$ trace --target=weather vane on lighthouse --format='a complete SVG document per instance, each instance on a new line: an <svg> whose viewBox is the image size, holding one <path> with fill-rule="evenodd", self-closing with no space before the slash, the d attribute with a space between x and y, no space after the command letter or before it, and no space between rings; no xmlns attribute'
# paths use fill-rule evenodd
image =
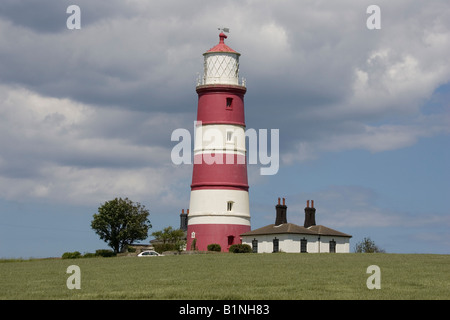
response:
<svg viewBox="0 0 450 320"><path fill-rule="evenodd" d="M228 33L230 32L229 28L224 28L226 27L222 28L218 28L218 30Z"/></svg>

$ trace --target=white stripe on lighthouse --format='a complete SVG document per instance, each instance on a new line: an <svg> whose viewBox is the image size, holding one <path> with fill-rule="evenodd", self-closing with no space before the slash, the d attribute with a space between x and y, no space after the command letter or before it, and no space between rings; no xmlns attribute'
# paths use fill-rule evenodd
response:
<svg viewBox="0 0 450 320"><path fill-rule="evenodd" d="M208 189L192 190L188 219L190 224L233 224L250 225L249 200L248 192L241 190Z"/></svg>
<svg viewBox="0 0 450 320"><path fill-rule="evenodd" d="M194 154L218 152L223 153L232 153L245 156L246 152L245 143L245 134L244 127L238 125L222 124L213 124L209 125L196 126L195 133Z"/></svg>

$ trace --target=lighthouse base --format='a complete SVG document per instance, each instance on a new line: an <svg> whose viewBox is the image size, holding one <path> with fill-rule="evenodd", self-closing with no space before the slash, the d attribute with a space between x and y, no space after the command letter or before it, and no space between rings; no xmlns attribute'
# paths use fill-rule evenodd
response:
<svg viewBox="0 0 450 320"><path fill-rule="evenodd" d="M241 239L240 235L251 230L250 225L222 224L195 224L193 225L188 225L187 236L187 250L192 250L207 251L207 246L214 243L220 245L222 252L228 252L230 246L234 244L241 244Z"/></svg>

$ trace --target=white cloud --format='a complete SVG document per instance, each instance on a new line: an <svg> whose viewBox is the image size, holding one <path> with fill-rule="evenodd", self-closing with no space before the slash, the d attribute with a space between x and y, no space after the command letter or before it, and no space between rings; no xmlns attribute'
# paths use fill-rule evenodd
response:
<svg viewBox="0 0 450 320"><path fill-rule="evenodd" d="M126 130L118 125L124 136L120 138L120 132L110 138L109 134L116 124L121 124L126 119L136 120L134 112L121 110L116 112L68 100L42 96L28 90L0 86L0 102L2 106L0 122L0 148L2 152L0 159L0 196L7 199L40 198L47 198L57 202L64 201L76 203L97 203L99 199L120 195L133 195L140 198L158 196L170 192L170 187L188 175L187 168L173 168L170 164L170 151L168 147L153 144L147 145L139 138L127 135ZM139 113L140 121L129 121L128 130L136 129L133 124L154 127L159 126L153 122L160 120L159 125L175 124L177 120L170 122L161 120L159 115L145 114ZM106 124L99 120L108 117ZM148 134L152 134L152 130L148 130ZM164 136L158 138L164 141ZM166 141L170 141L169 134Z"/></svg>
<svg viewBox="0 0 450 320"><path fill-rule="evenodd" d="M422 212L404 212L392 210L391 208L380 206L377 202L380 196L373 189L361 186L356 186L334 185L308 194L290 195L288 199L294 199L289 201L288 206L288 221L301 225L303 225L304 219L304 208L306 204L295 199L312 199L315 200L316 216L316 224L325 226L339 230L342 228L361 228L376 227L380 228L393 227L410 228L421 227L426 228L437 225L446 226L450 226L450 217L438 213L428 212L425 214Z"/></svg>
<svg viewBox="0 0 450 320"><path fill-rule="evenodd" d="M347 26L347 36L356 40L353 47L340 51L339 41L333 48L333 41L328 42L332 54L320 49L317 53L326 54L319 59L326 67L341 62L350 78L340 78L343 69L331 69L327 78L321 78L325 86L323 91L324 97L334 84L342 89L338 99L333 99L332 103L310 106L306 103L292 106L289 119L285 119L284 129L289 131L284 136L291 140L281 157L286 165L318 158L321 153L360 149L372 152L380 152L399 149L413 145L420 138L449 134L450 113L446 110L436 110L428 109L425 115L422 110L427 101L440 86L450 82L450 63L446 55L450 50L450 24L444 16L450 12L449 7L443 7L442 2L437 1L425 3L417 3L405 9L406 2L386 3L381 4L382 14L382 31L369 31L362 28ZM319 75L322 71L316 60L316 55L307 60L309 65L315 66ZM344 16L351 18L355 12L345 7L350 13ZM331 35L337 35L340 30L330 31ZM306 80L315 76L311 73L307 73ZM295 123L297 130L289 130ZM350 61L345 57L346 54L354 59Z"/></svg>
<svg viewBox="0 0 450 320"><path fill-rule="evenodd" d="M317 159L321 153L328 152L335 152L359 149L374 152L380 152L394 150L411 146L419 139L441 134L450 134L450 115L439 115L419 116L414 122L406 124L387 124L374 126L349 122L350 132L338 132L311 142L304 141L293 144L288 151L280 155L281 160L284 164L291 165L296 162L302 162Z"/></svg>
<svg viewBox="0 0 450 320"><path fill-rule="evenodd" d="M82 176L91 170L94 176L107 175L134 167L136 171L160 168L170 159L170 133L172 128L191 127L196 112L195 74L202 69L202 53L217 42L217 27L230 27L231 31L227 44L241 53L242 76L247 77L248 91L246 96L247 120L255 128L279 128L283 145L281 160L285 165L315 159L325 152L358 149L380 152L410 146L420 138L448 133L449 114L422 114L421 107L439 86L450 81L450 65L447 55L450 50L450 24L447 18L450 10L444 1L379 3L382 11L382 30L368 31L365 24L368 2L340 1L335 3L283 1L205 3L201 2L179 3L175 11L169 2L116 1L104 5L81 1L80 6L86 19L78 33L59 28L52 32L36 27L39 21L11 14L12 19L0 18L0 44L2 56L0 98L4 106L1 112L0 145L4 151L0 156L0 169L4 179L25 179L24 188L35 197L52 197L52 185L33 180L49 174L46 169L55 166L61 174L70 168ZM391 117L404 117L400 120L390 121ZM20 194L12 188L7 194ZM145 186L136 179L136 185Z"/></svg>

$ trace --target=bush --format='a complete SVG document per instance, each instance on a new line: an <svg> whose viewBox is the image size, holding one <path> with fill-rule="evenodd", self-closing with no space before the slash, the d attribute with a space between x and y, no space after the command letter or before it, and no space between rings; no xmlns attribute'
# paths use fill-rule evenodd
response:
<svg viewBox="0 0 450 320"><path fill-rule="evenodd" d="M155 251L159 253L162 253L166 251L175 251L176 249L175 244L171 243L158 243L153 245Z"/></svg>
<svg viewBox="0 0 450 320"><path fill-rule="evenodd" d="M193 251L197 250L196 245L196 240L198 239L194 238L192 241L191 246L191 250Z"/></svg>
<svg viewBox="0 0 450 320"><path fill-rule="evenodd" d="M107 257L115 257L116 255L116 253L111 250L107 249L98 249L100 250L96 250L95 254L96 256Z"/></svg>
<svg viewBox="0 0 450 320"><path fill-rule="evenodd" d="M211 244L210 243L207 247L207 250L210 251L220 252L221 250L221 246L219 244L215 243Z"/></svg>
<svg viewBox="0 0 450 320"><path fill-rule="evenodd" d="M380 248L376 245L374 241L372 241L369 237L365 237L362 241L358 242L355 246L355 253L385 253L385 250Z"/></svg>
<svg viewBox="0 0 450 320"><path fill-rule="evenodd" d="M235 245L231 245L229 249L229 252L236 253L252 253L252 249L250 245L246 244L233 244Z"/></svg>
<svg viewBox="0 0 450 320"><path fill-rule="evenodd" d="M96 257L96 254L94 253L88 253L90 252L86 253L81 257L84 258L92 258Z"/></svg>
<svg viewBox="0 0 450 320"><path fill-rule="evenodd" d="M63 253L62 258L63 259L72 259L81 258L81 253L77 251L73 252L67 252Z"/></svg>

